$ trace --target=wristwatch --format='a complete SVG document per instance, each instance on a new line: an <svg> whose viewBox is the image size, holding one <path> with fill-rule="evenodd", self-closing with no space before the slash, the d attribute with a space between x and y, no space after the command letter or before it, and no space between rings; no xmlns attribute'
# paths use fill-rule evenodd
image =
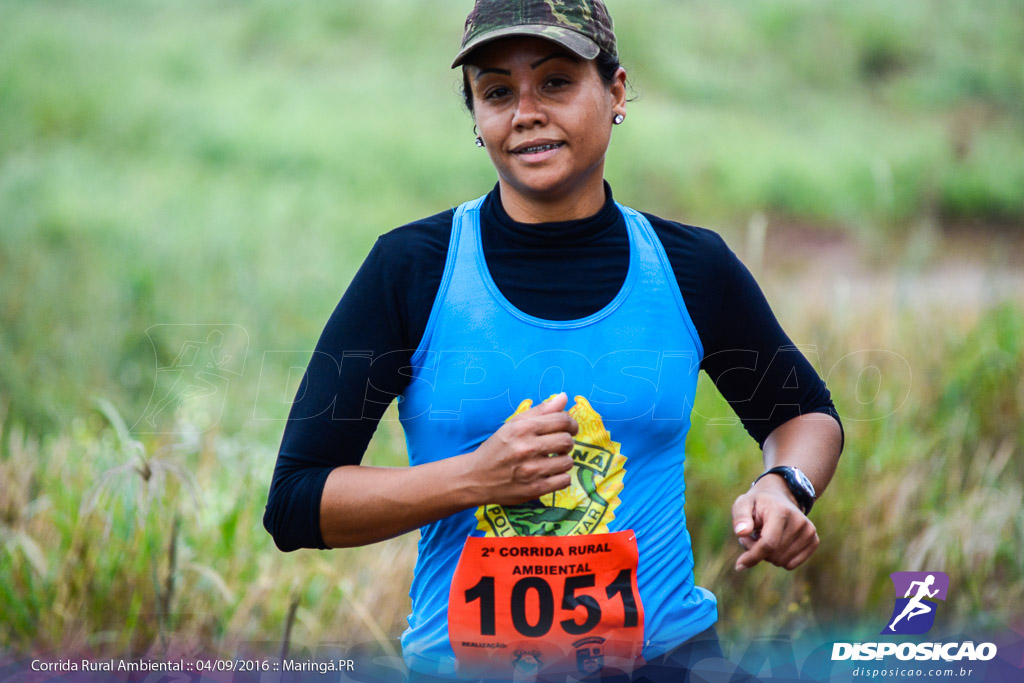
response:
<svg viewBox="0 0 1024 683"><path fill-rule="evenodd" d="M816 499L815 489L810 481L800 469L792 466L776 466L762 473L751 485L752 486L769 474L777 474L781 476L805 515L809 513Z"/></svg>

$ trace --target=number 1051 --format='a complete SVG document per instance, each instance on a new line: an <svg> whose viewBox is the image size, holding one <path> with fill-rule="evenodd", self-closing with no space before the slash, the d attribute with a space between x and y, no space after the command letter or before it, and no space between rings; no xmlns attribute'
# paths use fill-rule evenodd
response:
<svg viewBox="0 0 1024 683"><path fill-rule="evenodd" d="M513 585L510 597L510 612L514 629L527 638L545 636L554 625L555 613L554 595L551 585L540 577L533 576L520 579ZM585 594L576 594L580 590L595 587L595 574L565 577L562 589L561 610L575 613L578 607L584 607L585 615L583 622L577 621L578 614L558 622L561 629L572 636L588 633L602 621L602 605L598 598ZM496 634L495 576L483 576L475 585L465 591L465 603L480 602L480 634L492 636ZM626 568L621 570L612 582L604 587L605 607L609 606L614 598L618 597L622 603L624 617L622 627L629 628L638 626L638 608L632 585L632 569ZM527 596L532 592L536 593L540 611L534 624L528 620L526 606Z"/></svg>

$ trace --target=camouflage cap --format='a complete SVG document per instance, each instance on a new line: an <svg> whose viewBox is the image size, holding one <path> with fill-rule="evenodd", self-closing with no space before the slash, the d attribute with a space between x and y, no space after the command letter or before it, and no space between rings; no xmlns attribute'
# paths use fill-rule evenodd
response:
<svg viewBox="0 0 1024 683"><path fill-rule="evenodd" d="M585 59L595 59L602 50L617 58L617 50L612 20L602 0L475 0L475 4L466 21L460 51L452 64L452 69L463 64L469 53L481 44L507 36L536 36L556 42Z"/></svg>

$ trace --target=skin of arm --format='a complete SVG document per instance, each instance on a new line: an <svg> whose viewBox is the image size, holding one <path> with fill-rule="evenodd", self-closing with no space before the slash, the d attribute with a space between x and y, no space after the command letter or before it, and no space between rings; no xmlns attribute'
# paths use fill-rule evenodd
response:
<svg viewBox="0 0 1024 683"><path fill-rule="evenodd" d="M792 571L812 555L819 543L815 526L801 510L781 476L768 475L735 500L732 510L734 531L744 551L737 559L735 569L739 571L754 566L762 560ZM764 443L763 458L765 469L781 465L796 466L809 478L818 496L825 490L837 466L841 447L841 430L833 416L821 413L812 413L793 418L774 429Z"/></svg>
<svg viewBox="0 0 1024 683"><path fill-rule="evenodd" d="M330 547L350 547L370 544L402 534L460 511L488 503L518 504L567 487L573 462L570 456L578 426L565 410L568 395L561 393L505 423L477 449L472 452L412 467L390 468L353 465L334 468L326 481L320 503L320 528L324 543Z"/></svg>

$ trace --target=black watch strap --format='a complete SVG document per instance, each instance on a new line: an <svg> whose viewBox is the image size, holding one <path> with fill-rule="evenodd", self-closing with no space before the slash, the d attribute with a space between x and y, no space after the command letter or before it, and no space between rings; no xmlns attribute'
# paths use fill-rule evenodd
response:
<svg viewBox="0 0 1024 683"><path fill-rule="evenodd" d="M753 481L752 486L769 474L777 474L781 476L805 515L809 513L816 499L815 489L810 481L800 469L792 466L776 466L765 471Z"/></svg>

